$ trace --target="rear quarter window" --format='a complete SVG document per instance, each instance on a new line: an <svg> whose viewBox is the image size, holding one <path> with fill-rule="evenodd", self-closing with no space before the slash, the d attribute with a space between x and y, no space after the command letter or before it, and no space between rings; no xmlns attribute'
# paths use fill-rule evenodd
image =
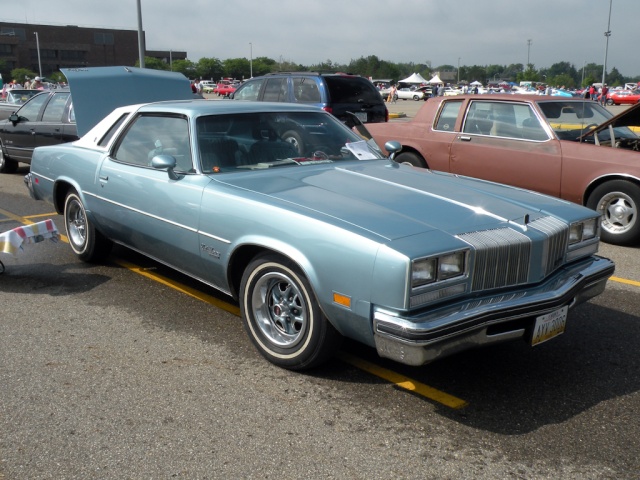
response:
<svg viewBox="0 0 640 480"><path fill-rule="evenodd" d="M360 77L342 76L326 76L325 79L329 93L330 98L332 103L358 103L362 102L379 104L383 102L380 94L371 82L366 79Z"/></svg>

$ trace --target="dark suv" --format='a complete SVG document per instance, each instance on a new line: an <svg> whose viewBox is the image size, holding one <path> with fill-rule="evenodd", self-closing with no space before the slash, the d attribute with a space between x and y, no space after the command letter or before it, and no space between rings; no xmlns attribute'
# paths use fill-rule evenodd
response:
<svg viewBox="0 0 640 480"><path fill-rule="evenodd" d="M364 123L378 123L388 121L389 117L388 111L380 94L372 82L361 76L342 74L325 74L309 72L289 72L285 73L273 73L251 79L242 84L231 97L239 100L303 103L318 106L331 113L351 127L352 123L348 111L354 114Z"/></svg>

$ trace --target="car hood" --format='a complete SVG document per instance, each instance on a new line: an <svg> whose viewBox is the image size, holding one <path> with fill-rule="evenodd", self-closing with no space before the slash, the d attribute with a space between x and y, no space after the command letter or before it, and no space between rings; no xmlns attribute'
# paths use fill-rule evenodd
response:
<svg viewBox="0 0 640 480"><path fill-rule="evenodd" d="M72 96L78 136L82 136L117 107L168 100L193 99L189 80L181 73L121 66L112 67L100 67L65 69L60 69L68 81Z"/></svg>
<svg viewBox="0 0 640 480"><path fill-rule="evenodd" d="M609 126L616 127L625 127L640 128L640 104L636 104L601 124L596 128L583 135L581 138L601 132L609 128Z"/></svg>
<svg viewBox="0 0 640 480"><path fill-rule="evenodd" d="M216 180L244 190L271 197L271 203L285 202L290 206L314 211L325 220L329 216L334 223L343 222L390 240L435 230L439 230L454 234L487 229L509 224L525 229L525 223L536 218L541 210L554 211L560 214L568 210L567 202L531 192L480 180L417 168L386 161L372 161L365 164L339 166L323 169L310 167L290 168L253 175L214 176Z"/></svg>

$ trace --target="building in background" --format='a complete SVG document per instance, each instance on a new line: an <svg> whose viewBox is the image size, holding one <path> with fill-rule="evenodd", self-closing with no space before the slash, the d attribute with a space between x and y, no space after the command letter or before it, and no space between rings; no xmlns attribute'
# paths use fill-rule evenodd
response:
<svg viewBox="0 0 640 480"><path fill-rule="evenodd" d="M95 27L61 26L0 22L0 60L5 61L7 73L16 68L26 68L38 73L41 67L43 77L64 68L74 68L121 65L134 66L139 59L137 30L110 29ZM146 51L145 55L168 61L186 58L186 52L154 51Z"/></svg>

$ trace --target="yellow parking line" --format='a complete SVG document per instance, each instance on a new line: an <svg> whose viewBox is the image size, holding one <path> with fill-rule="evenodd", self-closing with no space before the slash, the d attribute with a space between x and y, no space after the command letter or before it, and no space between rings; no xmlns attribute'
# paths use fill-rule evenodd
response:
<svg viewBox="0 0 640 480"><path fill-rule="evenodd" d="M614 276L610 277L611 282L612 281L631 285L635 286L640 287L640 282L632 280L622 278L618 277L613 277Z"/></svg>
<svg viewBox="0 0 640 480"><path fill-rule="evenodd" d="M237 307L215 297L204 293L175 281L167 278L151 270L143 268L137 265L118 259L113 259L115 263L135 273L139 274L169 287L180 292L202 301L208 303L237 316L240 316L240 309Z"/></svg>
<svg viewBox="0 0 640 480"><path fill-rule="evenodd" d="M345 353L340 353L339 358L349 364L390 382L401 388L408 390L435 401L448 407L454 409L460 409L467 406L468 402L417 381L388 369L384 368L362 359Z"/></svg>

